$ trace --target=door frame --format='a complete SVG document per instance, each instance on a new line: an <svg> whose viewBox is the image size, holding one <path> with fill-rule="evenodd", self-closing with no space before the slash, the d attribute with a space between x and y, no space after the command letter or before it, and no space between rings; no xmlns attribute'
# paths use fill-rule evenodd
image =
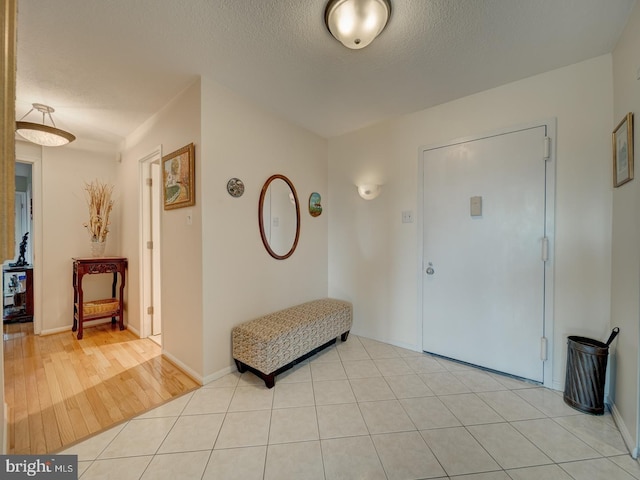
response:
<svg viewBox="0 0 640 480"><path fill-rule="evenodd" d="M424 256L424 156L426 151L465 143L490 137L503 135L523 130L542 126L546 128L546 136L550 138L549 156L545 171L546 178L545 195L545 235L548 240L548 259L545 263L544 294L544 305L543 334L546 339L546 359L543 366L543 386L553 388L554 319L553 314L554 275L555 219L556 150L556 117L542 120L529 122L479 134L463 137L440 143L421 146L418 150L418 180L417 223L418 258L417 265L418 286L417 299L418 305L417 326L416 330L419 336L418 344L423 352L423 335L424 323L423 292L425 277L423 273L427 267ZM541 145L541 160L543 162L544 146Z"/></svg>
<svg viewBox="0 0 640 480"><path fill-rule="evenodd" d="M151 228L151 236L153 244L152 255L152 287L153 313L150 335L161 335L162 331L161 298L162 300L161 289L161 230L162 208L162 170L161 161L157 160L149 163L149 170L152 180L152 185L150 194L151 202L150 208Z"/></svg>
<svg viewBox="0 0 640 480"><path fill-rule="evenodd" d="M140 207L139 216L140 220L139 225L139 265L140 277L139 281L140 295L140 337L145 338L152 334L152 317L147 312L147 307L152 303L152 282L151 277L153 274L152 257L150 252L145 243L152 240L151 223L151 197L153 190L147 185L146 179L151 177L151 164L155 162L160 162L162 158L162 146L160 145L143 157L139 159L139 190L140 198L139 203Z"/></svg>
<svg viewBox="0 0 640 480"><path fill-rule="evenodd" d="M21 148L16 148L16 162L23 163L31 165L31 195L32 225L33 231L29 236L29 242L32 246L33 284L33 295L34 309L33 326L34 334L39 335L42 329L42 314L43 310L42 299L42 289L43 279L42 270L43 248L42 178L42 147L37 147L37 150L21 151Z"/></svg>

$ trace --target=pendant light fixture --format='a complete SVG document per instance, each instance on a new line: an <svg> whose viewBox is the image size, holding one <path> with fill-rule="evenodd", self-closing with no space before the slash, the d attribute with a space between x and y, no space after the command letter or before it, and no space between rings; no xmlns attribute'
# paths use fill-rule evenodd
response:
<svg viewBox="0 0 640 480"><path fill-rule="evenodd" d="M43 146L62 146L74 141L76 137L72 134L56 127L51 114L55 111L53 107L38 103L32 103L32 109L23 116L21 120L16 122L16 133L28 141ZM36 123L21 121L26 117L35 110L42 112L42 123ZM53 126L45 125L45 116L48 115L52 125Z"/></svg>
<svg viewBox="0 0 640 480"><path fill-rule="evenodd" d="M352 49L361 49L370 44L385 28L391 12L391 6L388 0L330 0L325 11L325 23L331 34L346 47Z"/></svg>

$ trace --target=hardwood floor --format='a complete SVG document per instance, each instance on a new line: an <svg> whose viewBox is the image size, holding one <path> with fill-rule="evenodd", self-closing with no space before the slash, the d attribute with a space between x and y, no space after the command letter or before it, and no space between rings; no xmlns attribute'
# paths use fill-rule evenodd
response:
<svg viewBox="0 0 640 480"><path fill-rule="evenodd" d="M198 384L162 356L160 346L148 339L140 339L126 330L122 331L107 324L88 328L80 342L71 331L47 336L34 336L32 323L4 324L4 363L5 399L9 408L9 420L8 453L27 454L53 453L198 387Z"/></svg>

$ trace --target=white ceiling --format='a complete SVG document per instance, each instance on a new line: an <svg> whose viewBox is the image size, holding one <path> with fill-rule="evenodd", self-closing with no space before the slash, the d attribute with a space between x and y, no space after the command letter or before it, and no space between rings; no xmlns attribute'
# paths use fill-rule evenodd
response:
<svg viewBox="0 0 640 480"><path fill-rule="evenodd" d="M199 76L206 76L249 98L270 111L323 136L332 137L397 115L412 112L613 51L635 0L392 0L392 15L384 33L367 48L355 51L346 49L329 34L324 25L324 0L20 0L18 18L18 63L16 115L18 119L28 111L33 101L52 105L57 125L74 133L84 144L111 144L114 150L119 142Z"/></svg>

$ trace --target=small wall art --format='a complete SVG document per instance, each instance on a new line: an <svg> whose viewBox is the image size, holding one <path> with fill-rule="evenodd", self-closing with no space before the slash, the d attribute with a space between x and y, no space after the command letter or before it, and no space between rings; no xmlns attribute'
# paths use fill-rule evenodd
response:
<svg viewBox="0 0 640 480"><path fill-rule="evenodd" d="M617 126L613 132L612 138L613 158L613 184L616 188L632 180L634 172L634 167L633 162L634 158L633 145L633 113L628 113Z"/></svg>
<svg viewBox="0 0 640 480"><path fill-rule="evenodd" d="M235 178L231 178L227 184L227 191L232 197L237 198L243 195L245 189L244 184L241 179Z"/></svg>
<svg viewBox="0 0 640 480"><path fill-rule="evenodd" d="M322 212L321 197L319 193L313 192L309 198L309 212L312 217L318 217Z"/></svg>
<svg viewBox="0 0 640 480"><path fill-rule="evenodd" d="M165 210L180 208L195 205L195 151L194 144L192 143L167 155L162 158L163 189L164 207Z"/></svg>

